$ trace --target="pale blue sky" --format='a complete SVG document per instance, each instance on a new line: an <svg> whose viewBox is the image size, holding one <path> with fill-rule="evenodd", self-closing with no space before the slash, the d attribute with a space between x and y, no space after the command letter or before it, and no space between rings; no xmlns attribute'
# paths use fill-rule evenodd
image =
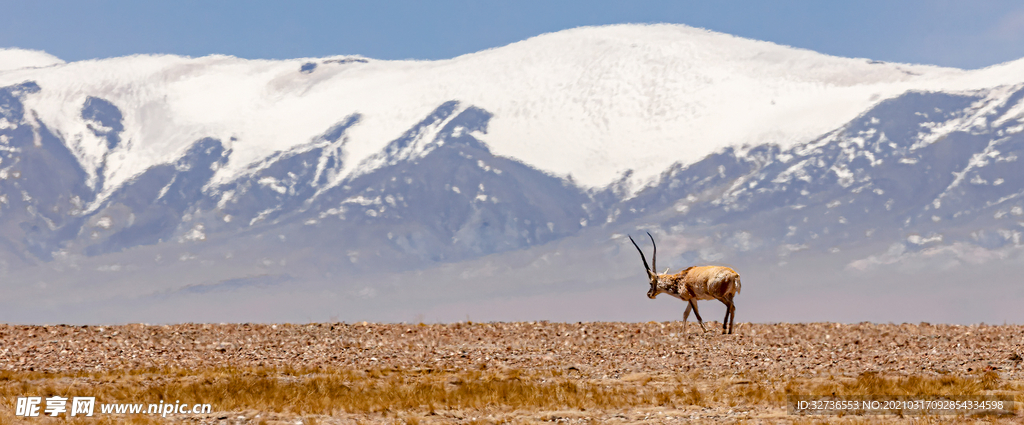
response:
<svg viewBox="0 0 1024 425"><path fill-rule="evenodd" d="M449 1L324 2L304 1L102 1L0 0L0 46L43 50L69 61L144 53L167 53L195 56L219 53L248 58L289 58L357 54L380 59L441 59L499 46L540 34L579 26L635 22L680 23L841 56L869 58L879 60L977 68L1024 57L1024 3L1017 1L802 1L589 1L585 2L520 0L515 2Z"/></svg>

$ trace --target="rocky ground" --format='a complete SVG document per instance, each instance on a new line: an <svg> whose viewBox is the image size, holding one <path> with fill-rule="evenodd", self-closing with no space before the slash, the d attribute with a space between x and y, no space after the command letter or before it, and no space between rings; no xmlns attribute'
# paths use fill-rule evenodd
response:
<svg viewBox="0 0 1024 425"><path fill-rule="evenodd" d="M291 368L327 370L515 370L527 372L557 372L559 376L611 385L643 385L685 377L713 386L753 379L779 380L852 379L872 371L888 376L978 376L993 371L1008 389L1024 380L1024 326L894 324L737 324L734 335L721 335L716 323L709 324L710 332L704 333L692 322L684 334L683 323L571 323L521 322L515 323L395 324L217 324L90 326L32 326L0 325L0 371L8 371L8 379L25 379L25 372L48 374L101 373L159 368L197 371L216 368ZM801 418L787 415L783 404L768 402L758 406L720 405L662 408L655 406L638 406L620 411L523 411L479 418L466 415L438 415L441 421L669 422L691 420L774 422L800 422ZM284 413L259 415L259 410L177 418L202 422L302 421ZM328 415L311 420L320 423L355 421L376 422L394 420L376 416ZM843 421L850 418L816 418Z"/></svg>

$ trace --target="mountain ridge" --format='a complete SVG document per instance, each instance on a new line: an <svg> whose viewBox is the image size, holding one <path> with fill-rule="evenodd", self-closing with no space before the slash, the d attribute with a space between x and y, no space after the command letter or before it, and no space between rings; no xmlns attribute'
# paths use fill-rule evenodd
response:
<svg viewBox="0 0 1024 425"><path fill-rule="evenodd" d="M970 82L977 72L927 66L880 63L834 57L682 26L665 25L582 28L547 34L502 47L441 61L383 61L345 57L272 61L216 56L189 58L170 56L138 56L64 64L44 69L24 69L0 73L2 86L31 79L45 89L27 101L46 123L66 139L90 174L103 173L106 193L154 164L173 162L193 142L207 136L221 140L236 153L216 176L218 184L232 179L265 157L309 142L342 118L358 112L364 119L352 131L346 162L355 167L441 103L454 100L490 111L495 117L486 140L499 155L512 157L590 188L606 187L631 169L634 191L672 164L661 159L666 153L691 162L721 147L770 141L786 145L813 138L842 124L873 103L917 87L998 85L999 81ZM96 135L82 119L72 119L89 97L100 98L123 110L125 146L109 148L106 137ZM551 134L568 133L570 138L557 143ZM646 154L644 146L663 154ZM309 63L321 65L301 71Z"/></svg>
<svg viewBox="0 0 1024 425"><path fill-rule="evenodd" d="M622 74L606 73L608 65L574 66L578 87L535 98L526 91L512 110L470 100L411 91L417 105L393 113L402 116L383 143L367 141L392 98L357 98L367 109L346 109L325 100L337 95L338 76L382 72L388 82L435 66L420 80L402 83L388 90L456 81L465 60L489 61L510 51L507 47L447 61L382 63L368 58L253 62L224 57L201 58L147 57L127 73L174 75L153 84L61 91L53 78L71 68L135 64L131 58L0 72L0 94L0 275L11 277L14 300L60 290L71 299L51 302L51 312L120 303L157 304L209 296L229 304L309 293L322 309L330 299L355 311L386 315L427 302L433 306L521 294L529 298L608 290L636 272L636 252L623 236L650 231L659 241L659 264L673 266L714 263L741 264L746 283L781 276L807 283L806 267L830 276L901 276L898 270L995 264L1012 271L1022 245L1024 185L1014 167L1024 151L1024 82L1002 84L1022 60L974 72L847 60L802 65L853 64L899 81L868 85L780 85L794 90L772 94L739 74L689 90L696 94L682 103L652 103L742 133L769 120L786 120L790 133L763 136L774 127L758 127L744 144L720 137L698 147L708 153L688 156L664 146L684 145L698 136L660 127L658 139L644 140L649 124L631 138L618 140L612 124L595 127L604 137L582 144L592 133L579 133L580 108L615 114L621 88L635 94L651 88L622 77L652 70L648 63ZM595 51L633 49L631 39L603 40L624 31L670 37L677 33L780 52L777 63L814 54L694 29L665 26L622 26L553 34L511 46L517 62L535 49L540 70L551 65L550 52L574 43ZM232 112L258 121L279 105L316 116L282 115L260 125L302 129L275 148L234 131L204 132L196 117L230 128L202 112L250 101L256 104ZM800 107L762 116L759 112L823 96L823 105L854 100L828 119L850 118L804 139L794 138L800 122L817 119L817 114L787 121ZM209 85L241 70L263 76L209 91L208 105L183 117L169 112L200 97L174 105L174 83ZM603 183L544 164L573 162L585 150L600 152L609 164L593 164ZM541 145L539 162L508 153L510 135L523 138L520 148ZM693 109L709 98L727 106L762 101L755 109ZM192 139L155 144L139 136L172 134ZM545 112L559 95L565 100L563 115ZM751 49L722 54L763 61ZM519 133L506 132L510 121L533 126ZM672 93L669 80L652 92L654 98ZM219 97L241 87L252 89L237 99ZM34 313L0 300L0 310ZM581 87L594 89L585 97L571 98ZM506 83L505 93L525 87ZM125 95L143 103L123 104ZM400 298L391 306L384 294Z"/></svg>

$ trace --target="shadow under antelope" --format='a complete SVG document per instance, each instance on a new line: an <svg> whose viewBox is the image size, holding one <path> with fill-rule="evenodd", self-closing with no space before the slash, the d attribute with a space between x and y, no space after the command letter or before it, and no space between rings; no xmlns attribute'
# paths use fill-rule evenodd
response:
<svg viewBox="0 0 1024 425"><path fill-rule="evenodd" d="M735 311L734 297L740 293L741 285L739 274L730 268L718 266L692 266L675 274L658 274L656 270L656 246L653 236L647 232L654 246L651 267L649 267L643 252L629 235L630 240L639 252L650 281L650 289L646 295L651 299L655 299L658 294L664 293L688 303L684 313L684 334L689 314L692 309L702 329L707 332L697 308L696 300L704 300L717 299L726 305L726 313L723 322L723 334L732 333Z"/></svg>

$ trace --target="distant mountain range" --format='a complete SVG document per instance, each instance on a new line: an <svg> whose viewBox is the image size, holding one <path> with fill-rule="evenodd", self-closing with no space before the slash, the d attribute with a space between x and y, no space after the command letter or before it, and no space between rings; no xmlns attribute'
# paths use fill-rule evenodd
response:
<svg viewBox="0 0 1024 425"><path fill-rule="evenodd" d="M807 263L822 265L815 272L856 278L917 265L930 271L1018 263L1024 220L1024 135L1024 60L973 71L842 58L680 26L624 26L573 29L446 61L378 61L357 56L260 62L227 57L137 56L66 64L41 52L0 50L0 274L3 278L0 321L156 321L340 319L409 320L416 314L457 321L458 311L505 299L554 299L645 283L636 252L622 236L650 231L659 241L659 264L676 268L697 263L727 263L765 278L743 282L771 293L765 279L800 276ZM637 319L644 313L589 313L584 317Z"/></svg>

